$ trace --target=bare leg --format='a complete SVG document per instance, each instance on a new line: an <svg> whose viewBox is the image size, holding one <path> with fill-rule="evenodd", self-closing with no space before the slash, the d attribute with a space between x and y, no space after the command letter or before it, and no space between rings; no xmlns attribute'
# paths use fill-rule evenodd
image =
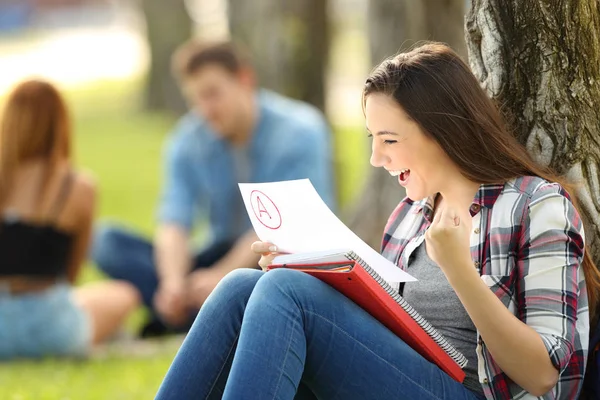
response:
<svg viewBox="0 0 600 400"><path fill-rule="evenodd" d="M140 295L133 285L127 282L121 281L105 281L96 283L87 284L79 288L74 288L74 297L76 302L90 317L92 321L92 344L98 344L113 334L116 330L120 328L130 313L140 306L141 302Z"/></svg>

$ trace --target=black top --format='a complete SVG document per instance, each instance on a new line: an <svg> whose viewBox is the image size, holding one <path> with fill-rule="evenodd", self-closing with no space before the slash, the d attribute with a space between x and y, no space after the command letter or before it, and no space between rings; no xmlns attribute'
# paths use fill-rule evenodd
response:
<svg viewBox="0 0 600 400"><path fill-rule="evenodd" d="M15 275L33 276L42 278L65 276L67 271L72 248L73 235L50 224L38 224L20 220L18 216L11 215L6 213L0 222L0 276ZM59 194L51 211L51 221L56 221L62 210L71 189L73 177L69 172L64 179Z"/></svg>

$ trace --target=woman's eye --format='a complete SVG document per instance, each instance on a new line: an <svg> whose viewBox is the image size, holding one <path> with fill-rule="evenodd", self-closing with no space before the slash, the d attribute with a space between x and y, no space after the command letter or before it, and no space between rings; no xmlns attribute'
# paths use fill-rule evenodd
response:
<svg viewBox="0 0 600 400"><path fill-rule="evenodd" d="M395 140L385 140L384 143L390 145L388 144L393 144L398 142Z"/></svg>

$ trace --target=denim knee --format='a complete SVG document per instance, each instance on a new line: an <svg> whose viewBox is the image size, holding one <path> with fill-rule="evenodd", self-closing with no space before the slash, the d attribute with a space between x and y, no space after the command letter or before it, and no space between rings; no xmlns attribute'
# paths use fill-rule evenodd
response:
<svg viewBox="0 0 600 400"><path fill-rule="evenodd" d="M122 235L119 229L109 225L101 224L94 228L91 241L89 257L96 265L100 270L111 276L115 269L120 268L119 261L122 245Z"/></svg>
<svg viewBox="0 0 600 400"><path fill-rule="evenodd" d="M303 272L290 269L281 268L269 271L260 281L256 289L268 297L276 296L276 293L282 293L288 296L299 300L305 296L310 297L314 295L315 283L319 282L318 279L311 276Z"/></svg>
<svg viewBox="0 0 600 400"><path fill-rule="evenodd" d="M247 268L242 268L231 271L220 281L202 307L206 308L208 304L224 304L233 303L237 301L241 301L245 304L253 291L258 281L266 274L259 270Z"/></svg>
<svg viewBox="0 0 600 400"><path fill-rule="evenodd" d="M260 279L266 274L262 271L248 268L240 268L232 271L223 277L215 289L226 294L234 294L237 292L246 292L251 293L259 279Z"/></svg>

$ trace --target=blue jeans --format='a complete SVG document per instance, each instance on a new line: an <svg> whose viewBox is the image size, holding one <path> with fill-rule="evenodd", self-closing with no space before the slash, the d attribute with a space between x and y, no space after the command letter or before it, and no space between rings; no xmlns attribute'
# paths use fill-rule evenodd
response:
<svg viewBox="0 0 600 400"><path fill-rule="evenodd" d="M149 308L153 319L158 320L153 304L153 298L158 286L158 279L154 259L154 248L150 241L126 229L107 225L102 225L95 230L91 248L90 257L100 270L112 278L130 282L138 289L145 305ZM211 267L231 249L233 242L213 244L193 257L192 269ZM180 330L187 331L195 316L191 315L189 323Z"/></svg>
<svg viewBox="0 0 600 400"><path fill-rule="evenodd" d="M172 364L156 396L157 400L178 399L346 399L449 399L456 400L481 398L448 376L435 365L427 361L376 320L350 300L320 280L298 271L279 269L265 273L255 270L236 270L226 276L218 285L200 311Z"/></svg>

